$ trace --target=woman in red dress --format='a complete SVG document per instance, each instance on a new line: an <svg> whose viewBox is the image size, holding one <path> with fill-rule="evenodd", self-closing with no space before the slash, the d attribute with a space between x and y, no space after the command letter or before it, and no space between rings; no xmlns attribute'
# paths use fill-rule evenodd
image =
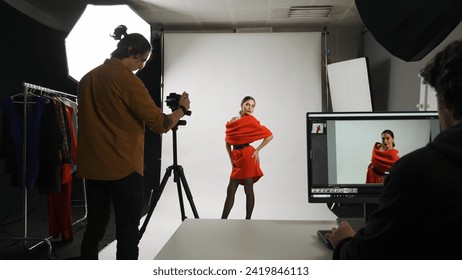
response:
<svg viewBox="0 0 462 280"><path fill-rule="evenodd" d="M388 173L392 166L399 158L399 151L395 149L394 134L391 130L385 130L381 133L382 143L376 142L373 148L371 162L368 167L367 172L366 183L383 183L384 178Z"/></svg>
<svg viewBox="0 0 462 280"><path fill-rule="evenodd" d="M259 180L263 175L259 162L259 151L273 139L273 135L269 129L261 125L259 121L252 115L255 107L255 101L253 97L245 96L241 103L240 117L233 117L226 125L226 147L232 166L232 170L229 183L227 189L227 194L221 219L227 219L230 212L233 206L235 194L239 185L243 185L246 196L246 219L250 219L253 211L255 200L253 188L253 184ZM256 149L249 144L252 142L263 139Z"/></svg>

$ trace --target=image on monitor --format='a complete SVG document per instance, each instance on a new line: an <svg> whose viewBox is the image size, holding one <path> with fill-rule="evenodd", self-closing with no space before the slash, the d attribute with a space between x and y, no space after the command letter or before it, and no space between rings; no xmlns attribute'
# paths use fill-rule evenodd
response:
<svg viewBox="0 0 462 280"><path fill-rule="evenodd" d="M383 186L383 180L396 159L431 142L440 131L437 112L417 111L415 112L362 112L330 113L314 112L306 114L308 185L308 203L378 203ZM376 145L382 142L381 133L386 130L390 130L394 135L394 154L377 151ZM374 172L379 179L372 182L368 177L368 168L372 161L382 163Z"/></svg>

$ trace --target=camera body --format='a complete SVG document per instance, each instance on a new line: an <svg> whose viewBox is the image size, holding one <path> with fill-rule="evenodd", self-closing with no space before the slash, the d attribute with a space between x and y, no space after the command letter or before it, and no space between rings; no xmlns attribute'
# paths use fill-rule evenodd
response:
<svg viewBox="0 0 462 280"><path fill-rule="evenodd" d="M167 106L172 110L172 112L178 109L179 107L179 101L181 97L181 95L176 93L170 93L167 97L165 103L166 101ZM187 110L186 115L190 116L191 115L191 111Z"/></svg>

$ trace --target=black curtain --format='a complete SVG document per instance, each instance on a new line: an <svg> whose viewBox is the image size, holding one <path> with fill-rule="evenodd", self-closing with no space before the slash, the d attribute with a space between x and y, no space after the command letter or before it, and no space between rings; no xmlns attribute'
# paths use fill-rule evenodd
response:
<svg viewBox="0 0 462 280"><path fill-rule="evenodd" d="M152 132L147 128L145 134L145 152L144 156L145 162L144 180L145 188L145 202L147 203L152 190L158 187L160 183L161 151L161 136ZM160 36L153 35L151 41L153 48L150 59L145 65L142 71L138 71L137 75L145 84L151 96L158 107L162 108L161 86L161 58L162 54L161 43L162 41Z"/></svg>

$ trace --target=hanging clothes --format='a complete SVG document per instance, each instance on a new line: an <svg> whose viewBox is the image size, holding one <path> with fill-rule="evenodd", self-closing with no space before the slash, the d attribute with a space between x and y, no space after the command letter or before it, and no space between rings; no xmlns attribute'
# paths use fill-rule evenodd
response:
<svg viewBox="0 0 462 280"><path fill-rule="evenodd" d="M61 183L61 170L62 160L60 148L62 135L56 115L55 109L54 100L50 101L45 108L42 118L41 130L40 149L40 168L37 180L37 188L40 193L46 194L52 192L59 192Z"/></svg>
<svg viewBox="0 0 462 280"><path fill-rule="evenodd" d="M3 121L1 138L0 143L0 158L5 158L5 173L10 175L10 186L15 187L21 187L25 185L28 189L35 187L40 167L39 152L39 143L41 128L41 121L47 102L46 98L42 97L34 97L34 99L28 107L26 123L27 127L26 139L24 139L23 131L24 123L23 104L14 102L9 96L0 100L0 105L3 112ZM23 141L26 141L27 149L27 153L25 158L26 170L26 183L23 182L22 171L24 158L22 153L23 145Z"/></svg>
<svg viewBox="0 0 462 280"><path fill-rule="evenodd" d="M51 236L56 238L61 235L63 241L72 241L73 237L71 199L72 201L72 173L75 172L77 142L76 137L77 129L74 125L77 116L77 103L51 90L35 94L27 95L27 100L13 101L12 96L0 100L0 106L4 113L3 117L2 130L0 141L0 158L5 158L5 173L10 175L10 187L26 187L47 195L48 209L49 232ZM26 126L24 126L24 109L27 115ZM24 156L23 145L26 140L26 153ZM24 160L26 164L25 169L26 175L24 181ZM22 94L14 95L17 100ZM26 128L26 137L22 134Z"/></svg>
<svg viewBox="0 0 462 280"><path fill-rule="evenodd" d="M70 141L63 143L63 150L69 150L69 161L64 155L61 167L61 173L60 192L53 192L48 194L49 231L50 235L56 238L61 234L62 240L65 241L72 241L73 239L71 204L72 186L72 169L76 162L76 155L77 143L73 121L74 109L63 104L63 106L55 106L56 111L60 108L64 109L63 119L66 123L62 123L66 129L61 132L69 133L65 139ZM70 143L69 147L66 146Z"/></svg>

